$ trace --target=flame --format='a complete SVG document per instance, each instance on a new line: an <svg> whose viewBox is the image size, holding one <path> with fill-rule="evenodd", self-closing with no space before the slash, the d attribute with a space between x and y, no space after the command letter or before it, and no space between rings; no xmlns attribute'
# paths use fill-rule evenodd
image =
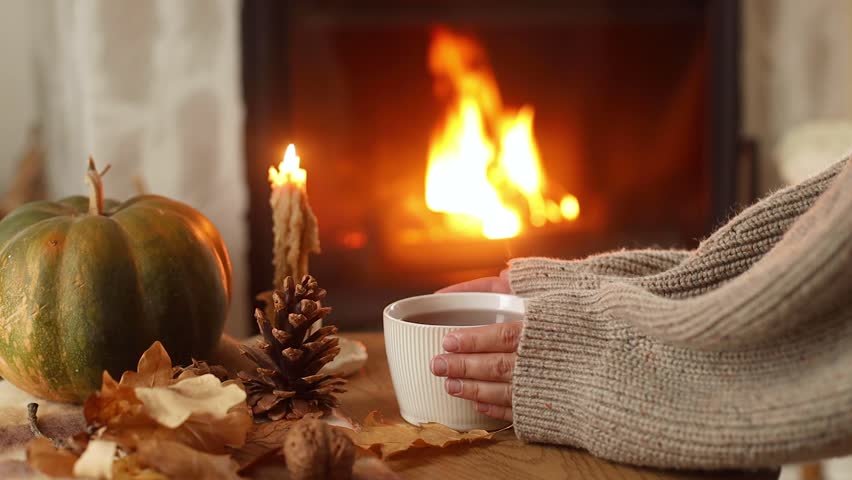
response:
<svg viewBox="0 0 852 480"><path fill-rule="evenodd" d="M281 161L277 169L273 165L269 169L269 181L274 186L281 186L287 183L292 183L298 186L304 186L306 182L306 170L300 168L300 158L296 153L294 144L289 144Z"/></svg>
<svg viewBox="0 0 852 480"><path fill-rule="evenodd" d="M430 210L447 214L447 223L452 230L493 239L508 238L520 235L526 223L539 227L551 222L576 219L579 214L579 201L569 194L558 204L544 196L544 179L538 150L533 133L534 108L526 104L514 112L503 108L498 87L484 52L474 40L439 27L433 34L429 55L429 67L436 80L437 94L449 94L450 102L442 125L432 138L426 177L426 205Z"/></svg>

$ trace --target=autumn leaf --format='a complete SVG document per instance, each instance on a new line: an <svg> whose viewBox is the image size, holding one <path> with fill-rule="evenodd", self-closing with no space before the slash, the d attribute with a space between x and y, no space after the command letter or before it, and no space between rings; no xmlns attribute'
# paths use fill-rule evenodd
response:
<svg viewBox="0 0 852 480"><path fill-rule="evenodd" d="M137 454L131 454L115 460L113 464L113 480L171 480L161 473L140 464L139 459Z"/></svg>
<svg viewBox="0 0 852 480"><path fill-rule="evenodd" d="M120 426L125 428L133 426L146 426L151 424L152 420L145 412L145 408L140 399L136 396L134 388L121 385L112 378L108 372L103 371L102 386L100 390L90 395L84 403L83 412L87 425L97 427L110 427Z"/></svg>
<svg viewBox="0 0 852 480"><path fill-rule="evenodd" d="M249 468L260 459L266 456L272 452L279 453L289 430L298 420L289 420L284 419L276 421L259 423L253 424L246 437L245 443L243 447L233 452L232 456L239 464L242 470ZM323 417L321 412L314 412L306 415L302 419L317 418Z"/></svg>
<svg viewBox="0 0 852 480"><path fill-rule="evenodd" d="M348 433L357 446L374 451L384 459L413 448L421 448L432 447L443 448L451 445L465 443L492 438L493 434L483 430L472 430L465 433L459 432L440 424L434 423L425 424L418 427L405 423L388 424L384 423L379 412L373 411L366 417L360 430Z"/></svg>
<svg viewBox="0 0 852 480"><path fill-rule="evenodd" d="M235 384L224 385L218 378L211 374L206 374L198 377L187 378L172 385L161 387L135 389L136 395L144 405L148 415L162 425L171 428L177 428L193 415L208 415L214 419L223 419L231 407L245 401L246 396L245 392Z"/></svg>
<svg viewBox="0 0 852 480"><path fill-rule="evenodd" d="M247 434L254 423L249 409L245 403L233 406L222 419L213 419L206 415L198 414L192 415L187 421L174 431L174 439L194 448L211 453L225 453L228 447L232 449L243 447Z"/></svg>
<svg viewBox="0 0 852 480"><path fill-rule="evenodd" d="M116 441L126 449L133 449L140 440L147 439L181 442L193 448L211 453L225 453L226 447L239 448L244 444L246 435L252 424L251 415L245 403L245 393L240 383L233 381L222 382L213 375L187 376L173 380L171 360L160 342L155 342L141 357L137 372L125 372L118 383L104 371L102 388L87 399L84 405L84 415L88 425L97 428L106 427L102 434L104 438Z"/></svg>
<svg viewBox="0 0 852 480"><path fill-rule="evenodd" d="M172 441L159 441L149 439L139 442L136 454L141 464L151 466L170 477L177 479L212 480L236 480L240 478L236 473L239 466L227 455L213 455L195 450L181 443Z"/></svg>
<svg viewBox="0 0 852 480"><path fill-rule="evenodd" d="M112 478L113 463L115 459L118 446L116 442L105 440L95 439L89 441L85 450L75 463L73 469L73 473L75 477L98 478Z"/></svg>
<svg viewBox="0 0 852 480"><path fill-rule="evenodd" d="M49 476L56 477L69 477L73 476L74 465L79 457L68 450L56 448L53 443L49 439L42 437L38 437L27 443L26 453L27 461L31 467Z"/></svg>
<svg viewBox="0 0 852 480"><path fill-rule="evenodd" d="M32 467L49 475L68 477L109 478L117 480L164 480L168 478L237 479L238 464L225 455L216 455L244 445L246 436L253 423L242 384L238 381L222 381L213 374L214 368L202 362L195 362L192 368L181 369L177 379L169 356L162 344L155 342L140 358L136 372L125 372L118 382L107 372L103 372L101 389L90 396L84 404L83 413L90 433L82 433L64 448L58 449L47 439L37 438L28 445L28 462Z"/></svg>
<svg viewBox="0 0 852 480"><path fill-rule="evenodd" d="M168 386L171 382L172 378L172 362L170 357L161 342L155 341L142 355L137 365L137 372L125 371L119 382L120 385L131 387L147 387L147 388Z"/></svg>

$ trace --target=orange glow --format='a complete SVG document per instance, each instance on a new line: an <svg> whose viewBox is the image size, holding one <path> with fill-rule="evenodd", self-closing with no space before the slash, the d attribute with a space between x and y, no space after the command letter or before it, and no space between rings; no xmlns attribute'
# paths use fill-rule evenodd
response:
<svg viewBox="0 0 852 480"><path fill-rule="evenodd" d="M269 169L269 180L272 185L277 186L281 186L287 183L292 183L298 186L304 186L306 182L306 171L300 167L300 159L296 153L294 144L289 144L281 161L277 169L273 165Z"/></svg>
<svg viewBox="0 0 852 480"><path fill-rule="evenodd" d="M544 196L544 177L533 132L534 109L526 104L516 111L504 109L497 84L485 53L473 39L439 27L433 34L429 55L429 68L437 80L436 87L447 89L451 99L442 124L431 140L426 177L426 205L432 211L445 213L448 227L460 233L494 239L515 237L521 233L527 224L538 227L564 220L575 220L579 214L579 203L575 196L569 195L573 202L563 199L559 205Z"/></svg>
<svg viewBox="0 0 852 480"><path fill-rule="evenodd" d="M348 231L343 234L340 238L340 242L345 248L350 249L360 249L365 247L367 243L368 239L366 233L362 231Z"/></svg>

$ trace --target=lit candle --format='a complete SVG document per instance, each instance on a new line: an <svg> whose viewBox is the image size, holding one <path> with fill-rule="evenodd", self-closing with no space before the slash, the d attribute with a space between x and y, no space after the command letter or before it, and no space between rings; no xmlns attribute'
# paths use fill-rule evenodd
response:
<svg viewBox="0 0 852 480"><path fill-rule="evenodd" d="M277 169L273 166L269 170L269 179L272 190L270 198L273 218L274 243L273 248L273 262L275 269L273 287L280 290L284 278L289 275L297 282L308 273L308 258L310 253L320 253L317 220L309 205L306 189L306 171L300 167L300 159L296 153L294 144L290 144L287 148L284 157Z"/></svg>

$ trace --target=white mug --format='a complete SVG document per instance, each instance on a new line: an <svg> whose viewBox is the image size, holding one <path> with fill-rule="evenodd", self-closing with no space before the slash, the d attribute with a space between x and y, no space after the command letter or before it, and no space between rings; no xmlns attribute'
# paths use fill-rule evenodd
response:
<svg viewBox="0 0 852 480"><path fill-rule="evenodd" d="M510 422L486 416L477 411L472 401L451 396L444 390L444 378L434 376L430 369L430 361L435 355L443 353L442 342L446 334L469 326L430 325L405 321L407 317L421 314L463 310L482 310L524 315L525 309L523 298L510 295L493 293L469 293L465 292L424 295L400 300L385 307L383 318L385 343L392 381L403 419L412 424L439 423L460 431L476 429L494 430L507 426ZM499 315L495 315L495 322L499 322Z"/></svg>

